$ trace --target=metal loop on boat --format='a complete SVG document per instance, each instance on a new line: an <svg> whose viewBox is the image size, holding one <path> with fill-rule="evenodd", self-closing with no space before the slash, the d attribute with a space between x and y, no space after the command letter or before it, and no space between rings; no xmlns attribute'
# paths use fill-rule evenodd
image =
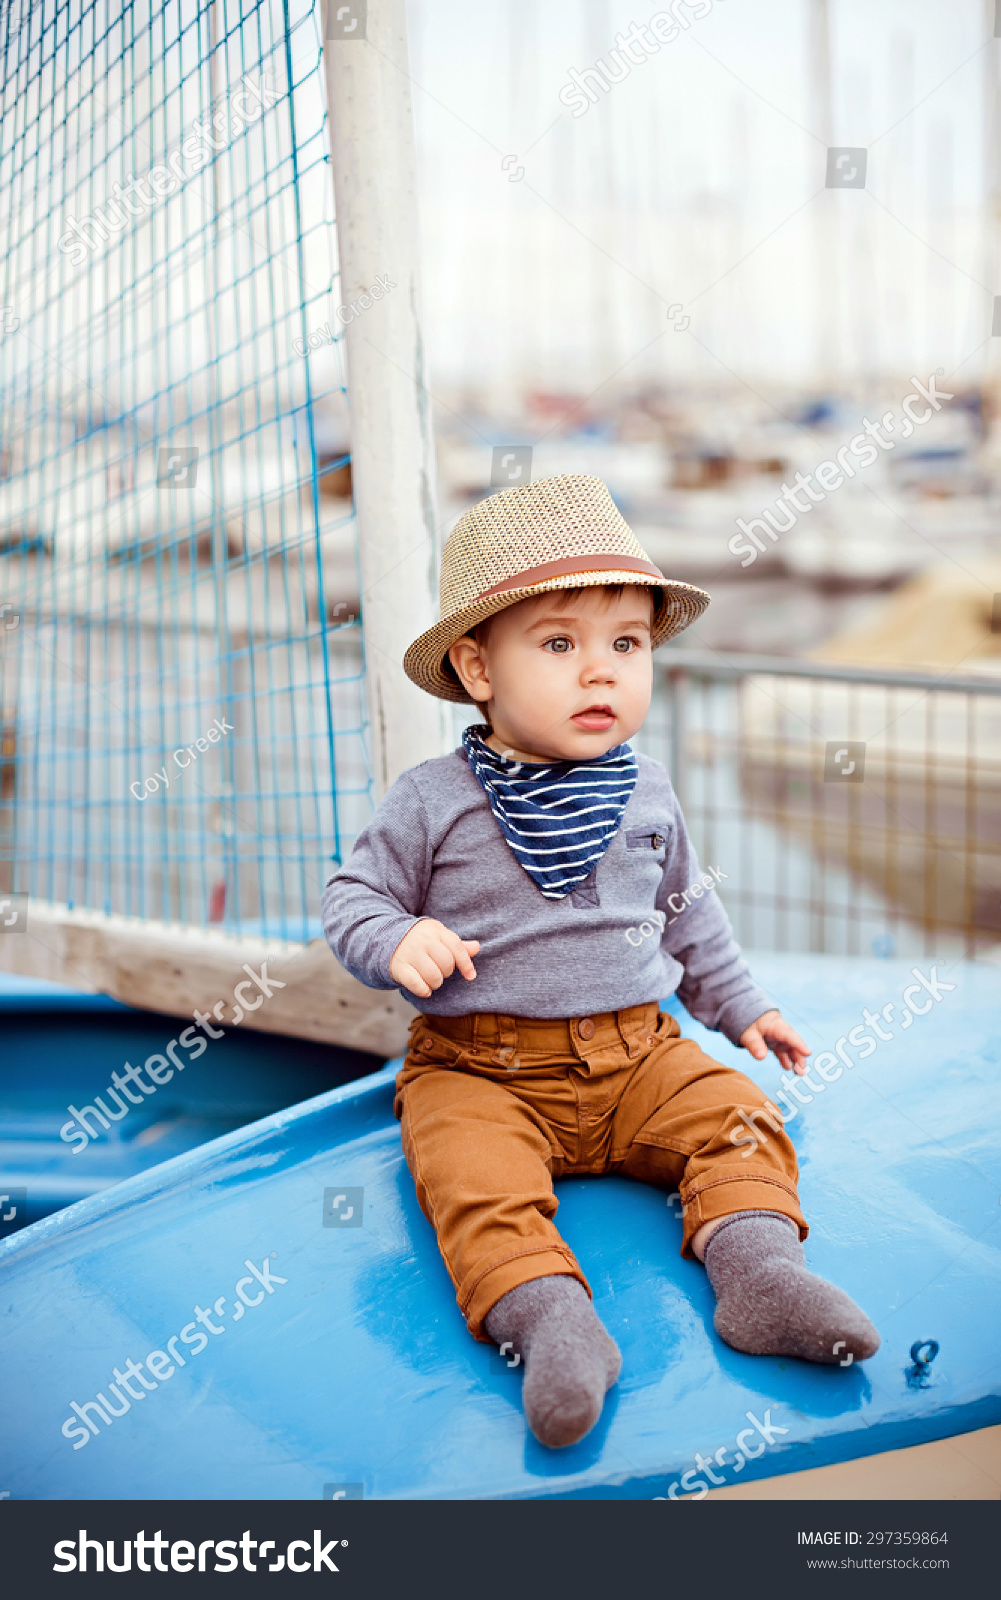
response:
<svg viewBox="0 0 1001 1600"><path fill-rule="evenodd" d="M939 1352L940 1347L938 1342L934 1340L918 1340L910 1347L910 1357L917 1367L927 1367L935 1358ZM926 1356L920 1353L925 1349L929 1352Z"/></svg>

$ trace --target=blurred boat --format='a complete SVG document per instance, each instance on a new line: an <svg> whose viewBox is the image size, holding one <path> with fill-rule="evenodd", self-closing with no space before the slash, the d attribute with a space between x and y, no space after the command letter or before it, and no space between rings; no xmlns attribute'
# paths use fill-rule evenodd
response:
<svg viewBox="0 0 1001 1600"><path fill-rule="evenodd" d="M244 1027L215 1028L220 1037L208 1043L194 1028L181 1049L192 1052L183 1075L176 1071L149 1097L119 1113L123 1101L107 1088L113 1072L162 1054L168 1041L175 1042L191 1020L138 1009L100 994L0 971L0 1019L4 1043L0 1068L0 1180L15 1214L0 1221L0 1234L9 1235L85 1198L99 1194L152 1167L302 1099L306 1099L379 1069L382 1057L298 1038L270 1036ZM79 1124L69 1108L83 1109L86 1120ZM80 1126L93 1135L81 1144Z"/></svg>

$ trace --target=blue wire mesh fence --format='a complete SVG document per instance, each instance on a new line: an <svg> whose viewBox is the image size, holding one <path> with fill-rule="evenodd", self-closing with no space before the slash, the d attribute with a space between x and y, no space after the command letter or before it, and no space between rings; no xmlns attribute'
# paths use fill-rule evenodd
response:
<svg viewBox="0 0 1001 1600"><path fill-rule="evenodd" d="M371 811L343 348L336 320L337 262L318 9L306 0L135 0L24 0L4 10L0 204L4 251L0 345L3 422L0 513L0 891L106 912L297 940L315 935L321 884Z"/></svg>

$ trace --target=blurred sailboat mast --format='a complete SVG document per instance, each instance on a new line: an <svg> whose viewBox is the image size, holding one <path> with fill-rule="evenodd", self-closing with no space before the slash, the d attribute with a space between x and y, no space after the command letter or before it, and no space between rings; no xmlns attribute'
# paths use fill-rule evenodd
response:
<svg viewBox="0 0 1001 1600"><path fill-rule="evenodd" d="M915 118L909 114L916 104L915 81L915 39L913 33L901 30L892 36L889 68L890 124L894 131L894 160L886 175L888 202L891 211L897 218L915 213L917 200ZM913 347L911 328L925 311L917 302L917 286L909 269L909 238L902 230L898 230L892 247L892 287L889 302L891 308L888 343L890 367L897 369Z"/></svg>
<svg viewBox="0 0 1001 1600"><path fill-rule="evenodd" d="M993 333L1001 332L997 322L997 297L1001 290L1001 94L998 87L1001 73L1001 9L996 0L984 0L985 26L989 41L983 55L984 147L985 174L983 261L983 281L995 296L994 304L986 309L994 323ZM1001 339L993 338L988 343L984 366L985 452L995 464L1001 465Z"/></svg>
<svg viewBox="0 0 1001 1600"><path fill-rule="evenodd" d="M618 351L613 270L609 257L601 249L589 251L593 287L591 336L583 365L586 382L599 385L606 383L615 371ZM600 133L596 136L593 126L587 130L596 141L592 148L594 165L590 180L591 193L594 197L594 219L596 238L614 239L617 222L615 203L615 160L620 148L615 133L617 124L614 113L616 95L610 94L599 102L594 117L600 120ZM602 61L614 65L610 52L614 39L608 0L592 0L585 13L588 62Z"/></svg>
<svg viewBox="0 0 1001 1600"><path fill-rule="evenodd" d="M816 380L824 388L839 376L837 344L841 320L836 230L833 226L835 195L825 192L814 205L815 293L814 299ZM833 143L833 108L829 13L828 0L809 0L809 21L808 40L811 95L809 110L811 128L828 149Z"/></svg>

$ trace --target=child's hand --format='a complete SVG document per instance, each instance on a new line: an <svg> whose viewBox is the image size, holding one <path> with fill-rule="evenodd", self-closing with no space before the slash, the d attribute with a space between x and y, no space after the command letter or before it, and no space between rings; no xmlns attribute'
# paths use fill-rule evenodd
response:
<svg viewBox="0 0 1001 1600"><path fill-rule="evenodd" d="M747 1049L756 1060L765 1059L769 1046L785 1070L792 1070L798 1075L804 1075L807 1069L806 1058L812 1053L789 1023L785 1021L778 1010L774 1009L765 1013L740 1036L740 1045Z"/></svg>
<svg viewBox="0 0 1001 1600"><path fill-rule="evenodd" d="M475 980L476 972L471 957L479 952L480 942L473 940L463 940L437 920L426 918L416 923L396 948L390 963L390 975L398 985L423 998L430 996L457 967L466 980Z"/></svg>

